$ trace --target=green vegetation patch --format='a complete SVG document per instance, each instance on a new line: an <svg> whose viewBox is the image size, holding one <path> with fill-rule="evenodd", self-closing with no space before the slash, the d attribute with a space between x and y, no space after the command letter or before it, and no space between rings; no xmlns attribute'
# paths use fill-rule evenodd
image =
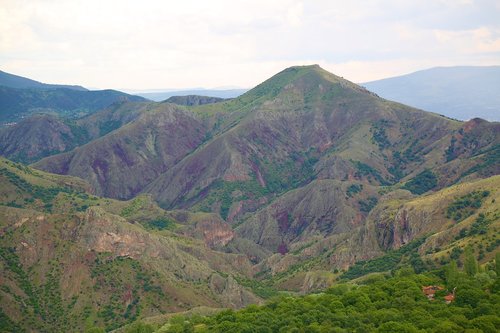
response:
<svg viewBox="0 0 500 333"><path fill-rule="evenodd" d="M131 203L121 210L120 215L123 217L129 217L134 214L138 212L148 201L144 198L142 197L135 197L137 198L133 199Z"/></svg>
<svg viewBox="0 0 500 333"><path fill-rule="evenodd" d="M211 212L211 206L216 202L220 202L220 214L223 219L227 219L231 205L234 202L251 199L257 199L270 193L267 188L263 187L254 179L247 181L238 181L230 182L217 179L211 186L210 193L203 201L200 205L200 211Z"/></svg>
<svg viewBox="0 0 500 333"><path fill-rule="evenodd" d="M384 256L366 261L359 261L349 268L348 271L341 275L341 279L352 279L360 277L370 273L390 271L395 269L401 264L406 261L410 263L417 272L421 272L425 268L421 259L416 251L421 244L425 241L425 238L420 238L409 243L396 250L392 250L386 253Z"/></svg>
<svg viewBox="0 0 500 333"><path fill-rule="evenodd" d="M427 169L416 176L407 182L402 188L408 190L414 194L420 195L436 187L437 185L437 178L435 174L431 171Z"/></svg>
<svg viewBox="0 0 500 333"><path fill-rule="evenodd" d="M0 307L0 333L4 333L19 332L19 333L26 332L26 330L21 327L16 323L9 318L3 311Z"/></svg>
<svg viewBox="0 0 500 333"><path fill-rule="evenodd" d="M162 230L171 230L175 229L176 223L172 220L164 217L160 217L143 223L145 227L149 229Z"/></svg>
<svg viewBox="0 0 500 333"><path fill-rule="evenodd" d="M254 279L248 279L235 277L238 283L241 285L251 289L254 294L264 299L268 299L278 295L278 291L267 281L261 281Z"/></svg>
<svg viewBox="0 0 500 333"><path fill-rule="evenodd" d="M365 200L361 200L359 201L358 202L360 206L360 210L363 212L368 213L375 207L378 202L378 199L375 197L370 197Z"/></svg>
<svg viewBox="0 0 500 333"><path fill-rule="evenodd" d="M69 324L68 315L70 307L64 304L59 283L61 274L58 265L54 262L50 262L45 275L44 283L39 285L32 283L30 276L30 270L24 269L16 252L15 248L0 247L0 259L3 265L6 269L5 275L10 277L23 292L25 296L20 296L9 291L9 289L3 290L8 292L19 302L23 304L22 310L25 320L32 322L33 328L39 331L49 331L62 332ZM41 317L42 321L34 320ZM5 323L11 325L12 323ZM0 321L2 320L0 315Z"/></svg>
<svg viewBox="0 0 500 333"><path fill-rule="evenodd" d="M457 222L459 222L474 214L477 209L480 208L484 199L489 196L490 192L488 191L474 191L458 198L447 207L446 213L446 217L452 219Z"/></svg>
<svg viewBox="0 0 500 333"><path fill-rule="evenodd" d="M455 145L455 144L457 141L456 137L454 135L451 139L450 145L445 152L446 163L456 158L457 156L457 151Z"/></svg>
<svg viewBox="0 0 500 333"><path fill-rule="evenodd" d="M357 194L361 192L363 188L363 185L361 184L353 184L349 186L346 192L346 195L350 198Z"/></svg>
<svg viewBox="0 0 500 333"><path fill-rule="evenodd" d="M366 164L359 161L352 161L351 159L351 161L356 169L357 170L355 174L356 177L360 178L364 176L368 178L368 180L370 180L374 179L380 183L382 185L389 185L389 184L380 174L377 170L370 166Z"/></svg>
<svg viewBox="0 0 500 333"><path fill-rule="evenodd" d="M483 151L476 155L484 154L481 161L473 167L466 171L462 176L463 177L470 174L477 172L484 176L496 174L498 171L498 167L500 164L500 145L496 145L491 148L485 151Z"/></svg>
<svg viewBox="0 0 500 333"><path fill-rule="evenodd" d="M290 159L280 163L265 161L260 163L266 182L266 186L269 192L274 193L281 193L298 187L308 182L312 181L315 177L314 165L317 163L318 159L314 156L314 152L301 153L290 153ZM257 160L255 164L260 164Z"/></svg>
<svg viewBox="0 0 500 333"><path fill-rule="evenodd" d="M381 150L385 149L391 146L391 142L390 142L386 133L385 128L388 127L389 123L387 120L382 119L382 120L375 122L370 129L370 131L372 134L372 142L377 144Z"/></svg>
<svg viewBox="0 0 500 333"><path fill-rule="evenodd" d="M224 181L219 179L213 182L210 188L209 193L198 206L201 211L210 212L214 203L220 203L220 214L223 219L227 219L231 205L235 202L246 200L254 200L270 194L279 194L298 187L309 182L315 178L314 166L318 160L314 156L314 150L306 153L290 153L290 158L282 162L278 162L254 159L254 162L262 172L266 183L263 187L257 180L256 175L253 175L253 179L246 181ZM200 195L205 191L201 190Z"/></svg>
<svg viewBox="0 0 500 333"><path fill-rule="evenodd" d="M8 206L19 207L24 207L28 203L30 203L37 199L42 201L44 205L44 210L51 212L52 210L53 202L56 196L60 193L72 193L75 191L73 189L66 187L45 187L31 184L24 179L17 175L16 173L12 172L6 168L0 168L0 175L8 179L8 181L22 191L24 195L28 195L30 197L23 200L25 201L15 201L4 204Z"/></svg>

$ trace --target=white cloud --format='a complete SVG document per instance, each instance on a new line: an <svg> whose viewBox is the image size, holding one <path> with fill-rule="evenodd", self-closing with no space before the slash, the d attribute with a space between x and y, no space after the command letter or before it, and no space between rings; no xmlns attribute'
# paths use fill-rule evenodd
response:
<svg viewBox="0 0 500 333"><path fill-rule="evenodd" d="M440 65L475 65L500 63L500 28L498 3L494 1L369 1L298 1L292 0L214 1L112 1L94 0L78 1L48 0L30 1L0 0L0 69L47 82L82 84L90 87L135 89L205 87L232 85L247 87L254 85L285 67L296 64L318 63L324 67L353 81L360 82L409 72L413 70Z"/></svg>

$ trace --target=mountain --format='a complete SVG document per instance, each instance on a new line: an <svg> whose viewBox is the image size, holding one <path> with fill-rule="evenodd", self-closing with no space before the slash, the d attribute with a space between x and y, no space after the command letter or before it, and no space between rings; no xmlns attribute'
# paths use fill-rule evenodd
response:
<svg viewBox="0 0 500 333"><path fill-rule="evenodd" d="M284 293L306 293L327 288L339 280L361 279L366 275L390 272L409 265L417 272L436 269L451 262L475 256L481 266L491 266L498 248L500 149L500 124L476 118L463 122L387 100L316 65L289 67L237 98L216 103L192 106L150 102L121 102L74 122L87 131L86 142L75 144L75 148L39 160L30 167L5 161L7 173L0 197L5 209L3 221L10 238L1 241L22 261L9 269L7 286L25 285L17 276L30 275L30 283L44 290L66 290L47 286L39 275L55 274L45 261L33 266L23 244L46 244L33 235L45 235L48 246L37 252L51 254L52 262L71 263L67 257L84 258L89 248L97 254L84 267L94 273L82 285L80 301L91 315L73 319L81 328L85 321L110 328L147 316L163 320L172 312L189 310L198 305L213 308L225 306L234 308ZM61 308L49 306L50 320L21 312L20 297L25 304L39 304L22 298L22 291L4 296L13 302L1 308L15 325L26 317L46 328L66 323L62 320L83 311L72 310L67 297ZM22 223L26 210L55 219L51 226L27 231ZM81 196L40 183L39 177L80 184ZM54 244L67 244L62 252ZM182 299L172 290L182 289ZM138 270L151 277L137 277ZM159 285L166 297L156 291ZM18 266L26 273L15 273ZM92 263L112 266L94 267ZM20 138L12 146L20 146Z"/></svg>
<svg viewBox="0 0 500 333"><path fill-rule="evenodd" d="M243 189L244 200L238 217L242 217L247 203L254 210L261 205L252 202L270 200L277 195L302 186L315 179L357 180L374 186L387 185L409 180L430 168L434 169L432 178L437 183L427 189L449 185L463 177L477 164L488 163L482 171L485 175L496 174L495 163L485 161L497 158L499 125L475 119L466 124L381 99L360 87L315 67L294 67L284 71L236 99L221 103L211 104L185 109L164 102L151 112L144 113L128 125L68 153L47 158L37 163L36 167L52 172L78 176L91 182L98 194L126 200L139 192L151 193L164 208L195 208L218 211L225 218L230 214L230 206L240 200L229 199L223 204L219 197L230 197L235 186ZM119 180L126 174L129 182ZM479 154L473 161L469 157Z"/></svg>
<svg viewBox="0 0 500 333"><path fill-rule="evenodd" d="M191 90L176 90L161 92L140 92L135 94L154 101L162 101L166 100L171 97L176 96L185 96L194 95L214 97L227 99L237 97L241 95L247 91L247 89L195 89Z"/></svg>
<svg viewBox="0 0 500 333"><path fill-rule="evenodd" d="M126 126L70 152L46 158L33 165L37 168L52 172L77 176L87 180L99 195L128 200L139 193L149 193L164 209L184 209L216 213L233 226L238 235L280 256L309 244L315 239L331 239L334 246L367 222L369 214L386 193L396 189L404 189L415 195L444 188L458 182L479 177L488 177L499 173L500 124L477 119L464 123L379 98L363 88L325 71L318 66L305 66L286 69L240 97L229 101L190 108L180 108L165 103L151 112L145 113ZM346 255L328 261L343 269L362 259L366 259L385 252L373 239L371 244L352 243L365 250L357 254L351 247ZM241 244L228 244L228 250L241 250ZM261 257L255 260L266 267Z"/></svg>
<svg viewBox="0 0 500 333"><path fill-rule="evenodd" d="M12 122L16 122L23 118L36 113L53 113L75 118L97 111L119 101L146 101L142 97L130 95L117 91L112 90L86 91L75 90L64 88L55 88L47 89L31 88L23 89L0 86L0 123Z"/></svg>
<svg viewBox="0 0 500 333"><path fill-rule="evenodd" d="M477 117L493 121L500 121L500 66L461 66L457 67L438 67L420 71L401 76L364 83L362 85L384 98L396 101L425 110L430 111L460 120L468 120Z"/></svg>
<svg viewBox="0 0 500 333"><path fill-rule="evenodd" d="M87 91L87 89L83 87L76 85L67 85L49 84L43 83L23 77L12 74L6 72L0 71L0 86L11 87L9 88L28 89L33 89L31 88L40 89L48 89L63 88L81 91Z"/></svg>

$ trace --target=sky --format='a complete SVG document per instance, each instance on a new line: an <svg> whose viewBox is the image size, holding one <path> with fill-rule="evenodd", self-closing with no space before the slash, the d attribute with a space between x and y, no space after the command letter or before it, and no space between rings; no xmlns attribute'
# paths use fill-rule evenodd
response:
<svg viewBox="0 0 500 333"><path fill-rule="evenodd" d="M0 0L0 70L48 83L77 84L92 88L110 88L126 90L252 87L287 67L295 65L318 64L326 70L355 82L364 82L408 73L436 66L477 65L500 65L500 0L419 0L350 1L322 0L297 1L293 0L150 1L74 0Z"/></svg>

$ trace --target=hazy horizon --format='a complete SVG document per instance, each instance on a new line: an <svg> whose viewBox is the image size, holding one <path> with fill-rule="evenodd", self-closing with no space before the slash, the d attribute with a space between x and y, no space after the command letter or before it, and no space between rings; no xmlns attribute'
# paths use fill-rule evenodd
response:
<svg viewBox="0 0 500 333"><path fill-rule="evenodd" d="M220 1L201 3L194 1L147 1L139 3L130 1L18 1L2 0L0 10L0 69L46 83L63 84L76 84L96 89L110 88L128 91L166 90L183 90L197 88L213 89L219 87L250 88L285 68L294 65L318 64L325 69L354 82L365 82L407 74L420 70L441 66L483 66L500 64L500 3L493 1L440 1L426 2L400 1L379 1L344 3L337 1L306 2L289 0L240 2Z"/></svg>

